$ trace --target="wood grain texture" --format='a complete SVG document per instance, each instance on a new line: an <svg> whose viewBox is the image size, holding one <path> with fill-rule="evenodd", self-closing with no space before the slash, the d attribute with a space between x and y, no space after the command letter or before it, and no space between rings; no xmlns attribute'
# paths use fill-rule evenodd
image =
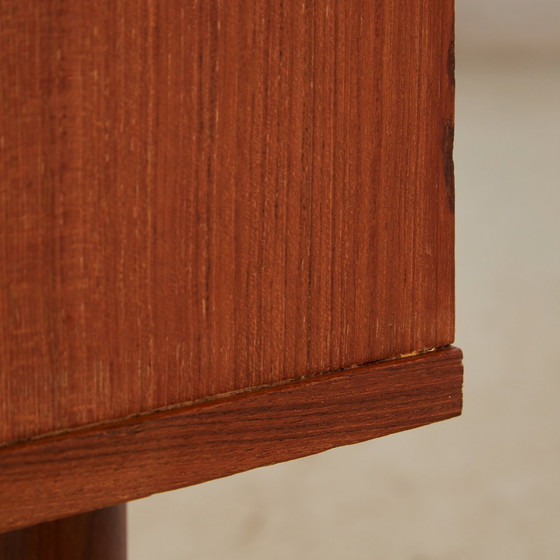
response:
<svg viewBox="0 0 560 560"><path fill-rule="evenodd" d="M461 412L462 372L461 351L450 347L413 357L386 361L219 400L187 408L150 415L114 424L98 426L0 449L0 469L4 483L0 484L0 531L146 496L152 493L169 490L327 450L333 447L362 441L456 416Z"/></svg>
<svg viewBox="0 0 560 560"><path fill-rule="evenodd" d="M0 560L126 560L126 535L126 505L120 505L41 524L0 535Z"/></svg>
<svg viewBox="0 0 560 560"><path fill-rule="evenodd" d="M452 0L284 0L278 3L265 0L0 0L0 444L20 441L43 434L189 402L214 395L267 385L448 344L453 340L453 232L451 147L453 114L452 46L453 12Z"/></svg>

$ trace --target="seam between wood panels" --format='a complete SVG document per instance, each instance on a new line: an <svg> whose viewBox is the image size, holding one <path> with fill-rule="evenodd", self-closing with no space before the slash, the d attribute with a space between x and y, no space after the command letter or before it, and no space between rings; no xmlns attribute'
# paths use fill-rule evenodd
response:
<svg viewBox="0 0 560 560"><path fill-rule="evenodd" d="M247 396L257 392L295 384L329 375L352 371L358 368L371 367L384 363L428 354L439 350L456 349L451 345L446 345L411 352L360 364L354 364L350 366L313 374L269 384L261 385L218 394L190 401L175 404L121 417L113 418L70 428L46 433L20 440L0 444L0 450L39 440L80 432L86 430L108 426L118 423L140 418L147 418L153 415L178 410L185 410L201 405L213 403L233 397Z"/></svg>

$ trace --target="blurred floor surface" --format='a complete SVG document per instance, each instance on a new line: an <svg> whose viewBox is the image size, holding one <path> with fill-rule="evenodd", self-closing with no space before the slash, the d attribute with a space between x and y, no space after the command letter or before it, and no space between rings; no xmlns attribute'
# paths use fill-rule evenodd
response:
<svg viewBox="0 0 560 560"><path fill-rule="evenodd" d="M560 409L557 396L560 390L560 361L557 356L560 326L560 60L516 56L462 60L458 70L456 145L457 201L457 344L465 351L465 410L462 418L275 466L134 502L129 506L130 558L134 560L294 559L331 560L557 560L560 556Z"/></svg>

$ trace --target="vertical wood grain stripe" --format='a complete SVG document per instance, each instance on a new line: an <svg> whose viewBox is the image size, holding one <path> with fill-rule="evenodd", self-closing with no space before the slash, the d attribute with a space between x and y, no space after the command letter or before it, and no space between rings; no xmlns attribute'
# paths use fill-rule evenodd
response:
<svg viewBox="0 0 560 560"><path fill-rule="evenodd" d="M0 531L7 530L118 503L232 474L250 469L316 453L338 446L362 441L459 415L462 403L462 355L459 349L448 347L417 356L381 362L319 376L269 389L223 398L204 404L145 416L113 424L95 426L0 449Z"/></svg>

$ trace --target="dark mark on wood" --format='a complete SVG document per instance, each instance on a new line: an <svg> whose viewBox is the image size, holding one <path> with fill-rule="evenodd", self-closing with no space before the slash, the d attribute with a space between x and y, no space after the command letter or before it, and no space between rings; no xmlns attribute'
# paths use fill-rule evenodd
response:
<svg viewBox="0 0 560 560"><path fill-rule="evenodd" d="M453 88L455 85L455 42L453 38L450 42L448 51L447 64L447 69L449 81Z"/></svg>
<svg viewBox="0 0 560 560"><path fill-rule="evenodd" d="M449 206L451 211L454 212L455 204L455 181L453 156L454 134L454 124L451 122L447 122L444 128L443 143L444 172Z"/></svg>

